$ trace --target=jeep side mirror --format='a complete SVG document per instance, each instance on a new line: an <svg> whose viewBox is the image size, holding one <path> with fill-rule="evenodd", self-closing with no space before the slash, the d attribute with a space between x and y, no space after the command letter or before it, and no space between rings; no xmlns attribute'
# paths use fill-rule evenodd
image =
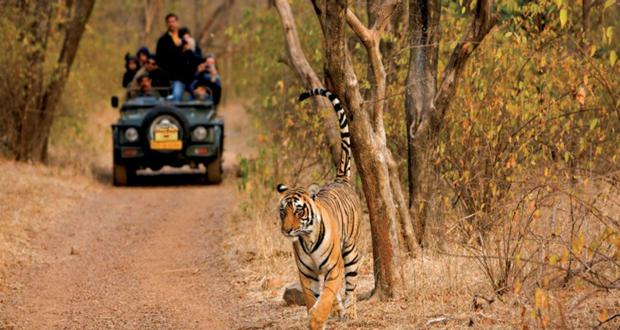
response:
<svg viewBox="0 0 620 330"><path fill-rule="evenodd" d="M111 106L114 108L118 108L119 104L119 98L116 96L112 96L111 99Z"/></svg>

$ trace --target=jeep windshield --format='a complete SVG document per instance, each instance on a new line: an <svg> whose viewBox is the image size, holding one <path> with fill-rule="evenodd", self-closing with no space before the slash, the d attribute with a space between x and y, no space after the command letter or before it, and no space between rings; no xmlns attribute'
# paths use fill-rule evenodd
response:
<svg viewBox="0 0 620 330"><path fill-rule="evenodd" d="M164 98L150 97L136 97L126 101L122 106L121 111L126 111L147 110L159 105L166 104L174 105L176 107L180 109L184 109L203 110L205 111L214 109L214 105L212 100L204 100L174 101L168 100Z"/></svg>

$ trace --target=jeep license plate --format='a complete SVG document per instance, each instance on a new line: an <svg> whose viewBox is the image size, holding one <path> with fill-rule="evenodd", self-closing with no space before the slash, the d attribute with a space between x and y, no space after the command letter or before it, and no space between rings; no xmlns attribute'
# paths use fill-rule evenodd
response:
<svg viewBox="0 0 620 330"><path fill-rule="evenodd" d="M178 129L175 127L159 127L155 129L154 140L150 141L150 148L153 150L182 150L182 141L178 139Z"/></svg>
<svg viewBox="0 0 620 330"><path fill-rule="evenodd" d="M155 129L155 133L154 140L157 141L174 141L178 140L178 129L175 127L159 127Z"/></svg>
<svg viewBox="0 0 620 330"><path fill-rule="evenodd" d="M174 141L150 141L150 148L153 150L181 150L182 148L182 141L178 140Z"/></svg>

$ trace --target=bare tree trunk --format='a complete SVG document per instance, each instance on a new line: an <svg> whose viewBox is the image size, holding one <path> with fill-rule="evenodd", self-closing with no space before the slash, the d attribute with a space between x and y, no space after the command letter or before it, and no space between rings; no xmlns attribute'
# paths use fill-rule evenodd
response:
<svg viewBox="0 0 620 330"><path fill-rule="evenodd" d="M405 98L406 121L408 156L408 166L409 210L416 223L417 242L423 246L423 239L426 229L426 221L430 188L424 191L422 196L418 196L422 191L419 186L421 182L420 177L424 163L425 142L429 139L425 136L415 135L419 125L424 122L427 117L434 113L434 98L436 90L436 83L438 54L440 35L439 29L441 6L439 0L409 0L409 21L410 55L408 75L406 81Z"/></svg>
<svg viewBox="0 0 620 330"><path fill-rule="evenodd" d="M55 69L52 74L50 83L45 87L41 84L36 89L37 93L32 94L32 98L39 100L36 107L26 106L22 123L21 146L17 159L24 160L45 161L47 157L47 143L54 117L55 110L60 100L73 63L88 19L94 6L95 0L76 1L73 8L68 8L70 16L66 29L63 42ZM49 32L49 24L47 32L45 41ZM35 56L34 60L40 60ZM33 66L39 64L33 62ZM47 48L43 48L44 53Z"/></svg>
<svg viewBox="0 0 620 330"><path fill-rule="evenodd" d="M413 254L415 251L417 245L415 239L416 238L412 220L410 216L409 209L403 193L399 172L398 165L393 158L392 153L388 151L388 165L390 176L390 181L399 217L400 231L407 252Z"/></svg>
<svg viewBox="0 0 620 330"><path fill-rule="evenodd" d="M326 55L326 62L333 88L337 94L344 97L345 108L350 119L353 155L362 181L364 193L369 210L373 249L375 284L375 293L382 299L389 299L401 293L404 286L398 246L397 209L392 191L394 187L390 184L389 155L383 123L383 107L385 92L385 74L379 49L379 40L387 19L394 9L395 1L386 2L372 27L368 29L362 25L352 12L347 12L347 0L320 2L315 0L313 3L323 30ZM360 92L358 81L345 41L345 20L351 26L366 47L371 63L374 82L376 91L371 102L365 103Z"/></svg>
<svg viewBox="0 0 620 330"><path fill-rule="evenodd" d="M275 0L274 3L279 15L285 34L287 52L290 64L297 74L304 87L308 89L325 86L310 65L301 47L292 11L287 0ZM327 138L333 163L337 165L340 161L341 146L340 145L340 135L336 116L333 111L319 111ZM314 99L320 110L331 109L333 105L325 98L314 98Z"/></svg>
<svg viewBox="0 0 620 330"><path fill-rule="evenodd" d="M43 97L45 89L43 69L43 64L45 61L47 45L51 29L51 23L53 15L53 6L52 1L46 1L39 1L34 5L25 3L22 9L27 17L31 18L29 30L23 36L24 42L28 42L40 45L40 47L33 47L31 52L26 53L27 62L31 65L27 69L28 74L26 78L25 93L26 100L18 120L19 126L18 138L15 142L16 160L40 160L42 151L37 144L38 136L41 132L40 122L42 114L39 112L44 101ZM29 41L28 38L33 38Z"/></svg>
<svg viewBox="0 0 620 330"><path fill-rule="evenodd" d="M371 64L368 69L368 78L376 87L370 89L370 97L374 104L373 108L377 108L377 102L381 103L378 111L385 111L388 106L385 94L390 80L396 79L396 62L392 58L395 49L393 41L387 41L383 38L379 38L375 35L377 41L373 43L365 42L368 51L375 54L370 56ZM408 206L404 198L398 166L387 148L388 155L388 165L391 189L398 213L399 232L407 252L413 253L416 247L414 232ZM403 17L404 11L403 4L399 1L390 1L368 0L366 8L369 26L373 27L370 32L380 25L391 33L398 33L397 29ZM349 24L361 39L368 38L363 36L365 32L350 9L347 17ZM383 65L383 57L388 58L387 65Z"/></svg>
<svg viewBox="0 0 620 330"><path fill-rule="evenodd" d="M163 0L145 0L144 11L144 25L142 37L142 44L147 45L153 40L154 24L155 21L163 18L162 10L164 6Z"/></svg>
<svg viewBox="0 0 620 330"><path fill-rule="evenodd" d="M491 11L493 0L478 0L470 29L462 36L461 40L454 50L442 74L441 85L437 86L437 70L441 5L439 0L409 0L409 22L411 45L409 67L407 79L405 104L406 114L408 150L409 204L410 212L415 219L417 240L422 245L427 226L428 203L437 187L434 177L434 172L428 153L432 151L445 114L456 91L459 76L470 56L494 25L495 21ZM421 189L423 173L428 174L426 179L430 186Z"/></svg>

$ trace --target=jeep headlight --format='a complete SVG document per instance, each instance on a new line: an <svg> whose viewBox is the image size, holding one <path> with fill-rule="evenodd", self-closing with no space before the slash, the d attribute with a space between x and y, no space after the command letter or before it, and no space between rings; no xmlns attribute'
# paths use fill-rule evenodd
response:
<svg viewBox="0 0 620 330"><path fill-rule="evenodd" d="M214 127L210 127L207 131L207 135L205 139L206 142L210 143L214 143L215 141L215 136L216 128Z"/></svg>
<svg viewBox="0 0 620 330"><path fill-rule="evenodd" d="M134 142L138 140L138 132L136 128L131 127L127 129L126 129L124 133L125 139L129 142Z"/></svg>
<svg viewBox="0 0 620 330"><path fill-rule="evenodd" d="M194 141L202 141L206 139L208 134L208 130L204 127L203 126L199 126L195 128L192 133L192 137Z"/></svg>

